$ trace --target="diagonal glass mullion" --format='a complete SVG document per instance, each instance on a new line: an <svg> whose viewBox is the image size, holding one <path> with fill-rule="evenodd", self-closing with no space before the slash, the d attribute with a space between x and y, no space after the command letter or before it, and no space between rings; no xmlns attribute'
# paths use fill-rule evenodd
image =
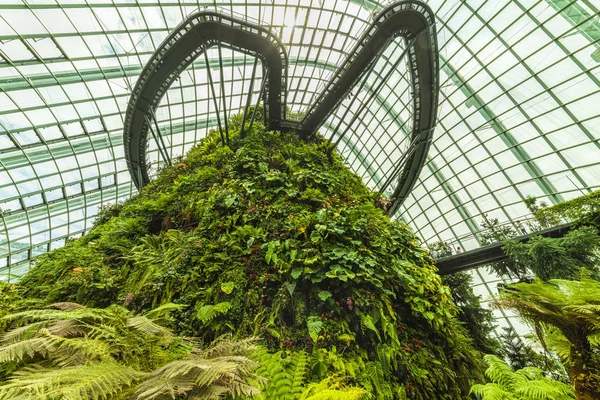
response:
<svg viewBox="0 0 600 400"><path fill-rule="evenodd" d="M553 185L543 178L543 172L534 164L530 164L527 160L530 158L525 151L519 146L514 138L506 129L502 129L502 122L496 118L494 119L490 109L481 114L487 119L489 119L492 126L500 132L504 132L501 137L511 143L515 143L513 147L516 157L528 165L527 169L529 173L540 177L540 185L542 189L547 195L557 191ZM536 131L541 135L542 131L536 123L529 117L527 113L499 81L495 80L496 83L504 93L530 122ZM563 163L571 168L572 172L581 184L585 186L585 182L572 168L569 163L556 148L553 143L545 138L546 144L551 147L560 158ZM535 76L535 81L544 88L545 93L549 93L558 104L562 105L562 101L549 88L539 77ZM481 66L486 73L493 79L493 74L479 61L478 57L474 54L463 43L459 38L459 41ZM521 61L520 56L504 41L502 37L498 36L498 40L506 47L517 60ZM564 201L561 195L551 195L549 198L554 202ZM535 72L524 62L520 63L532 76ZM480 16L477 16L484 25L488 27L492 33L496 34L493 28L486 23ZM577 120L567 107L561 108L575 121ZM581 125L580 127L590 137L591 135L587 129ZM469 92L469 85L465 83L465 89ZM468 4L463 5L473 11ZM453 71L457 77L458 75L457 71ZM446 67L451 67L446 62ZM597 145L600 150L600 144ZM518 1L514 2L519 5Z"/></svg>

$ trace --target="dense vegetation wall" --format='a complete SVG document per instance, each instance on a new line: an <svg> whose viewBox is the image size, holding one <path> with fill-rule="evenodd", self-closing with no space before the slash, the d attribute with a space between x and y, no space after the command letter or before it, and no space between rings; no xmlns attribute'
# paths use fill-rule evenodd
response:
<svg viewBox="0 0 600 400"><path fill-rule="evenodd" d="M24 300L17 307L29 308L55 302L75 302L91 307L118 305L138 314L165 304L176 303L172 324L176 334L201 338L207 344L227 332L238 338L258 335L264 348L253 356L262 364L258 371L271 380L263 388L263 397L276 399L298 398L303 391L334 387L361 387L378 398L454 399L467 398L472 380L480 375L481 359L455 317L458 311L448 287L442 285L431 258L408 227L386 216L387 199L369 190L326 143L300 141L293 133L268 132L260 125L242 138L231 132L231 143L222 146L217 133L212 133L185 156L166 169L137 196L120 205L104 208L89 234L41 257L38 265L21 280L18 291Z"/></svg>

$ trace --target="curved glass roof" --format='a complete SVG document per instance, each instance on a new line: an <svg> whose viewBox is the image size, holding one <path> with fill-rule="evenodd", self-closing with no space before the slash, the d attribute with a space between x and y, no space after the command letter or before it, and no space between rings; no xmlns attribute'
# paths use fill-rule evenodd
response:
<svg viewBox="0 0 600 400"><path fill-rule="evenodd" d="M199 10L214 10L259 24L275 33L286 47L289 59L287 107L292 115L302 116L377 14L392 1L349 0L252 0L227 2L148 0L3 0L0 11L0 280L26 272L32 258L64 243L65 238L80 235L91 227L99 206L120 201L136 193L123 154L123 123L129 97L142 68L164 38L188 15ZM529 213L522 200L531 195L553 204L600 188L600 24L598 4L591 0L525 0L500 2L489 0L427 0L435 15L440 57L440 85L438 121L427 161L413 190L396 215L413 227L425 242L455 241L465 249L478 247L476 236L483 213L503 221L525 219ZM380 56L363 86L348 97L319 130L326 135L345 133L338 147L351 166L374 188L381 188L410 145L408 138L413 110L409 67L398 61L406 44L395 38ZM209 91L207 62L200 57L184 70L157 108L156 119L170 158L182 154L217 124L214 100ZM208 62L218 98L224 99L229 114L243 110L251 92L253 102L257 100L264 72L259 61L255 79L251 79L255 58L233 49L209 49ZM474 271L481 293L492 290L490 276ZM153 166L162 161L155 142L149 141L148 156Z"/></svg>

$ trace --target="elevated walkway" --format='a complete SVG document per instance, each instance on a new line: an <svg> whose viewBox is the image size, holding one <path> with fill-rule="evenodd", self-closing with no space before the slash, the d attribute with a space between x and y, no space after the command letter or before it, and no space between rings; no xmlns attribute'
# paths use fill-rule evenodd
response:
<svg viewBox="0 0 600 400"><path fill-rule="evenodd" d="M413 100L413 125L410 140L411 146L401 160L396 160L390 171L398 183L393 193L394 201L388 210L393 214L411 191L425 162L432 137L437 114L439 83L439 62L434 15L427 5L417 0L405 0L391 5L379 13L333 76L323 91L309 107L302 121L287 120L286 107L288 55L277 35L253 22L215 12L200 12L190 15L166 38L146 64L132 92L125 117L124 136L125 157L134 183L139 190L150 182L146 157L146 148L149 130L157 140L162 138L160 132L153 133L153 124L159 130L154 113L168 89L191 63L213 46L228 47L261 59L265 72L265 79L261 93L263 97L265 125L270 129L296 130L300 136L309 137L334 113L358 82L371 70L381 53L395 37L403 37L406 45L407 64L410 71ZM163 143L157 143L165 161L169 161Z"/></svg>
<svg viewBox="0 0 600 400"><path fill-rule="evenodd" d="M463 271L479 267L498 262L507 260L508 258L504 253L502 249L504 242L497 242L483 247L438 259L436 262L440 275L445 275ZM522 242L526 242L533 237L538 235L553 238L558 238L567 234L572 226L571 222L517 237L510 239Z"/></svg>

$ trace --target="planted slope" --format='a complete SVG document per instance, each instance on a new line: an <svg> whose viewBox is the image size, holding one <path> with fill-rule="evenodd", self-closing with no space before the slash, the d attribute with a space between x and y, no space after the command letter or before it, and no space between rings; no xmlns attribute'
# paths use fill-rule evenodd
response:
<svg viewBox="0 0 600 400"><path fill-rule="evenodd" d="M429 254L418 246L417 239L403 223L391 222L384 212L388 200L368 190L361 181L326 144L304 143L291 134L264 131L260 126L243 138L232 135L230 146L221 147L218 135L214 132L125 204L103 209L91 233L43 256L38 266L21 280L29 296L50 301L75 301L99 307L117 302L138 311L173 301L187 306L176 316L178 333L201 337L208 341L227 331L239 336L260 335L268 350L257 356L262 363L261 372L272 379L263 394L269 399L295 398L314 381L312 389L338 385L362 386L379 398L459 399L468 397L469 380L479 371L478 358L454 317L456 310L448 288L442 285Z"/></svg>

